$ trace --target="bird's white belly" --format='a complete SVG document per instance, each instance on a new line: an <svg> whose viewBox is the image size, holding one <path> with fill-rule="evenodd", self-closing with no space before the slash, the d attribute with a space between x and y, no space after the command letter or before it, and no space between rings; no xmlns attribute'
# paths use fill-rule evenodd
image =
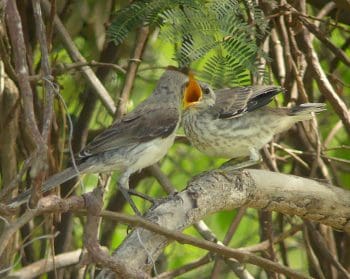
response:
<svg viewBox="0 0 350 279"><path fill-rule="evenodd" d="M132 172L135 172L151 165L157 162L164 157L171 146L173 145L175 137L175 133L165 138L158 138L146 143L142 144L135 148L133 153L136 153L138 158L136 160L130 167L132 170Z"/></svg>

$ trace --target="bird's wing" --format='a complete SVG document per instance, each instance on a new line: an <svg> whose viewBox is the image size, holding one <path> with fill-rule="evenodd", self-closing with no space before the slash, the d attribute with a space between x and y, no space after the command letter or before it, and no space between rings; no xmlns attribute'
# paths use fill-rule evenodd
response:
<svg viewBox="0 0 350 279"><path fill-rule="evenodd" d="M272 99L275 95L282 91L281 87L275 86L249 86L247 87L236 87L232 88L220 89L216 91L216 101L213 107L213 111L217 114L219 118L227 118L238 117L248 111L252 111L257 109L268 104Z"/></svg>
<svg viewBox="0 0 350 279"><path fill-rule="evenodd" d="M173 133L178 123L180 116L177 108L161 108L159 104L155 109L143 110L142 114L129 113L124 117L105 130L91 141L79 154L79 158L81 159L100 153L110 150L121 148L128 145L139 144L157 138L164 138Z"/></svg>

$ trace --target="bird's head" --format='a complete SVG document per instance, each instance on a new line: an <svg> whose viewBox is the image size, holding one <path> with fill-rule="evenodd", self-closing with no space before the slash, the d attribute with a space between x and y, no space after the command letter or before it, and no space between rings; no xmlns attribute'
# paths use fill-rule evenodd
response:
<svg viewBox="0 0 350 279"><path fill-rule="evenodd" d="M183 103L184 109L187 109L191 107L194 107L198 108L212 106L215 104L215 94L213 90L207 84L201 83L196 81L193 74L189 72L189 79L188 83L185 84L183 94Z"/></svg>

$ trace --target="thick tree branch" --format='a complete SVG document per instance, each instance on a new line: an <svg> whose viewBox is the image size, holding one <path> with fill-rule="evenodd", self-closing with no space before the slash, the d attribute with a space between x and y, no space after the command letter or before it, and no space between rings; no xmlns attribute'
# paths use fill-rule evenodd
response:
<svg viewBox="0 0 350 279"><path fill-rule="evenodd" d="M140 247L145 251L148 256L147 262L143 263L144 264L152 267L155 260L153 257L153 251L148 251L148 247L142 236L146 229L156 233L158 233L168 240L174 240L182 244L187 244L195 246L199 248L206 249L212 253L217 254L227 259L234 258L241 262L254 264L271 271L275 271L284 274L293 278L309 278L298 272L292 270L291 268L283 266L270 260L268 260L245 251L226 247L221 244L214 243L210 241L195 238L170 229L165 228L146 220L142 219L139 217L127 216L119 213L109 212L102 212L102 217L114 218L119 221L131 224L136 227L141 227L145 229L135 229L134 233L138 236L137 240L141 246ZM122 258L114 257L120 266L132 266L133 262L127 262ZM113 274L108 271L105 271L100 274L98 278L115 278ZM162 245L162 238L160 238L160 245ZM230 261L233 262L237 265L237 261ZM134 256L136 251L134 250Z"/></svg>
<svg viewBox="0 0 350 279"><path fill-rule="evenodd" d="M49 137L53 112L54 94L54 89L52 85L51 67L50 67L48 46L46 36L46 29L43 22L41 8L40 4L40 0L34 0L32 2L35 21L37 37L40 45L41 55L41 67L43 74L44 79L45 97L45 102L43 118L43 124L42 133L43 141L47 143L49 139Z"/></svg>
<svg viewBox="0 0 350 279"><path fill-rule="evenodd" d="M202 174L194 178L188 185L188 188L167 202L162 204L147 214L146 218L171 231L180 231L208 215L221 210L230 210L245 205L251 207L276 211L286 214L299 216L306 219L318 221L350 233L350 192L328 185L323 184L312 180L294 176L260 170L246 170L241 173L231 174L215 171ZM148 271L153 267L149 257L156 259L169 241L166 237L141 229L137 229L127 238L114 254L115 258L122 259L126 264ZM101 278L108 278L108 272L101 273ZM236 258L241 261L247 262L247 258ZM142 239L142 245L139 240Z"/></svg>
<svg viewBox="0 0 350 279"><path fill-rule="evenodd" d="M2 131L0 134L0 149L1 153L0 160L2 179L2 193L7 193L5 198L9 198L11 189L7 189L11 184L12 180L16 178L17 172L17 167L16 144L18 133L19 101L19 94L18 89L12 80L5 76L4 81L4 88L3 92L0 92L0 108L2 113L2 117L0 119L0 130Z"/></svg>
<svg viewBox="0 0 350 279"><path fill-rule="evenodd" d="M33 101L33 93L30 85L29 78L29 71L28 66L26 60L26 51L21 21L17 8L16 1L8 1L6 8L6 18L8 26L11 41L13 48L15 66L18 82L22 97L26 123L29 131L37 149L40 150L44 148L45 146L37 125L35 117ZM33 176L36 177L36 171L40 171L43 166L38 163L38 169L33 172ZM42 158L44 162L41 162L45 164L45 158ZM44 155L41 152L40 155ZM40 161L39 157L37 161Z"/></svg>
<svg viewBox="0 0 350 279"><path fill-rule="evenodd" d="M113 255L121 266L131 266L142 271L149 272L152 266L151 258L156 259L171 239L194 245L218 254L223 257L232 257L244 262L258 265L266 269L301 278L305 276L271 261L256 256L247 252L229 248L213 243L183 235L175 231L180 231L208 215L221 210L230 210L245 205L249 207L260 208L276 211L291 215L297 215L303 218L316 221L332 226L337 229L350 232L350 192L333 186L323 184L309 179L266 171L252 169L230 174L219 171L213 171L201 174L190 181L186 189L149 212L145 217L153 223L144 221L138 217L131 217L115 213L101 213L103 217L116 218L120 221L136 227L141 227L132 232ZM16 231L22 226L36 216L50 212L60 212L69 210L76 211L84 207L85 203L83 198L74 197L65 201L51 196L40 200L37 208L29 211L16 221L8 225L0 238L0 250L6 247L11 236ZM101 274L101 278L109 278L110 271L106 270Z"/></svg>

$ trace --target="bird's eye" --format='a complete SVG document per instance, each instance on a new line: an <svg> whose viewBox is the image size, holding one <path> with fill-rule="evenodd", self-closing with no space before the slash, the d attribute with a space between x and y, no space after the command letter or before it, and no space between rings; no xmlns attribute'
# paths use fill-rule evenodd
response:
<svg viewBox="0 0 350 279"><path fill-rule="evenodd" d="M207 95L210 93L210 89L207 87L206 86L203 90L203 93Z"/></svg>

